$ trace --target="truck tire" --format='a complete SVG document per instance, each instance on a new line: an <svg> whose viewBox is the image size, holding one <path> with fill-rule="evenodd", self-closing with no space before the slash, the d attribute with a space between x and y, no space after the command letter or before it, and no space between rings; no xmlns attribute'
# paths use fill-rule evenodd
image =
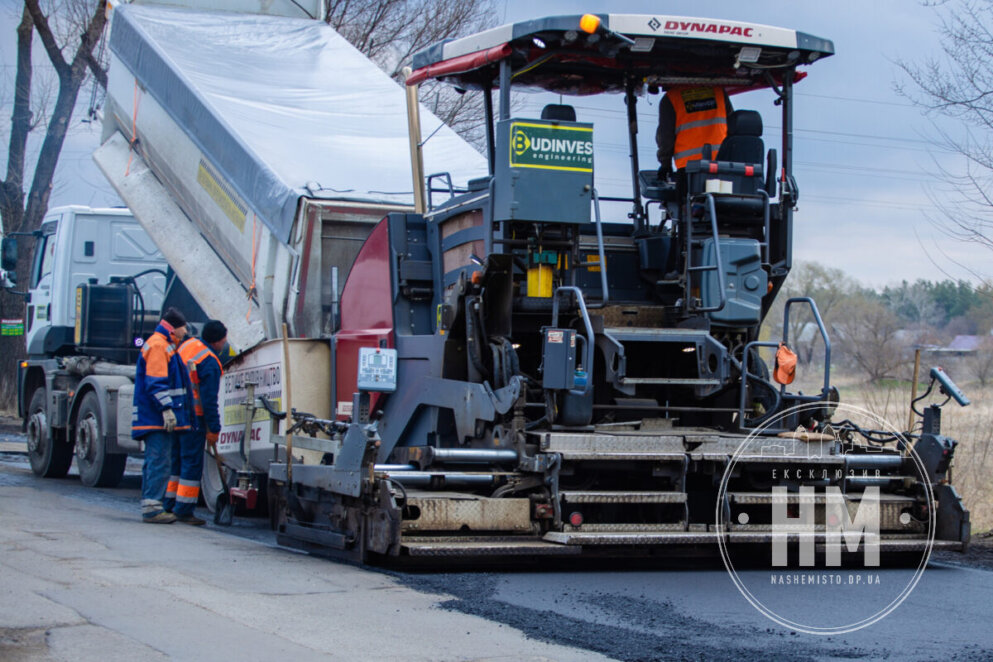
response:
<svg viewBox="0 0 993 662"><path fill-rule="evenodd" d="M60 478L66 475L71 465L73 456L72 446L63 439L61 434L50 429L47 420L45 403L46 399L46 388L42 386L35 389L29 402L26 421L28 456L32 470L37 476L51 478Z"/></svg>
<svg viewBox="0 0 993 662"><path fill-rule="evenodd" d="M105 428L101 416L97 393L90 391L84 397L78 410L74 424L75 436L75 454L81 482L88 487L117 487L123 476L127 459L127 454L108 453L106 449Z"/></svg>

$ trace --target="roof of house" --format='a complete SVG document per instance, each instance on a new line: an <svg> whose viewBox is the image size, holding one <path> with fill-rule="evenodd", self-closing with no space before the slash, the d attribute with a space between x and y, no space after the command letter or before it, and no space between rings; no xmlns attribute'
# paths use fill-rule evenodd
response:
<svg viewBox="0 0 993 662"><path fill-rule="evenodd" d="M947 350L960 351L976 351L987 336L967 335L957 335L946 348Z"/></svg>

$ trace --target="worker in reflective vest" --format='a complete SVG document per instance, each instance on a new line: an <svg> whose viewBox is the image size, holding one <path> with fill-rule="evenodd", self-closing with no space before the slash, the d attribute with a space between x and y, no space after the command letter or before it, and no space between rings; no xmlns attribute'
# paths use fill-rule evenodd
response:
<svg viewBox="0 0 993 662"><path fill-rule="evenodd" d="M176 518L164 509L164 495L167 489L171 451L176 439L184 432L191 429L193 421L192 404L189 397L189 381L176 348L187 335L186 319L176 308L169 308L152 334L144 343L136 365L132 417L132 437L144 443L144 457L142 473L142 495L141 504L143 521L150 523L172 523Z"/></svg>
<svg viewBox="0 0 993 662"><path fill-rule="evenodd" d="M676 170L684 168L689 161L704 158L709 160L715 158L718 150L727 134L727 117L733 109L725 91L720 87L674 86L668 89L660 104L660 118L656 137L660 167L660 177L667 177L671 171L671 161L675 161ZM711 153L703 154L704 145L710 145Z"/></svg>
<svg viewBox="0 0 993 662"><path fill-rule="evenodd" d="M218 395L223 368L218 356L226 344L227 330L221 322L212 319L204 325L200 339L190 338L180 346L178 352L188 372L192 386L196 426L180 436L172 451L172 471L166 491L165 509L175 515L176 521L194 525L202 525L206 522L193 513L198 500L202 475L205 443L216 445L221 426L218 402Z"/></svg>

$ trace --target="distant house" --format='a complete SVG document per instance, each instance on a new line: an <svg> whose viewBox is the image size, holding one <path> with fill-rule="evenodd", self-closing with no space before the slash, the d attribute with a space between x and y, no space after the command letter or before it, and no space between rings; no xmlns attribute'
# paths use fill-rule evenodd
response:
<svg viewBox="0 0 993 662"><path fill-rule="evenodd" d="M967 356L972 355L978 352L984 344L990 343L990 336L976 335L957 335L947 346L930 349L930 352L947 356Z"/></svg>

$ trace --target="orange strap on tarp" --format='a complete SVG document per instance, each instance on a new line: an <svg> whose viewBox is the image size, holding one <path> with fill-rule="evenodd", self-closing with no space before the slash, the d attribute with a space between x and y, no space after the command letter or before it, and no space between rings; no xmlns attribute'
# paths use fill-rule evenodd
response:
<svg viewBox="0 0 993 662"><path fill-rule="evenodd" d="M776 382L783 385L791 384L794 380L796 374L797 356L786 344L780 343L776 353L773 377Z"/></svg>
<svg viewBox="0 0 993 662"><path fill-rule="evenodd" d="M246 294L246 298L250 301L245 316L246 322L250 321L252 309L251 300L256 294L256 267L258 246L256 239L257 217L253 212L252 239L251 284Z"/></svg>

